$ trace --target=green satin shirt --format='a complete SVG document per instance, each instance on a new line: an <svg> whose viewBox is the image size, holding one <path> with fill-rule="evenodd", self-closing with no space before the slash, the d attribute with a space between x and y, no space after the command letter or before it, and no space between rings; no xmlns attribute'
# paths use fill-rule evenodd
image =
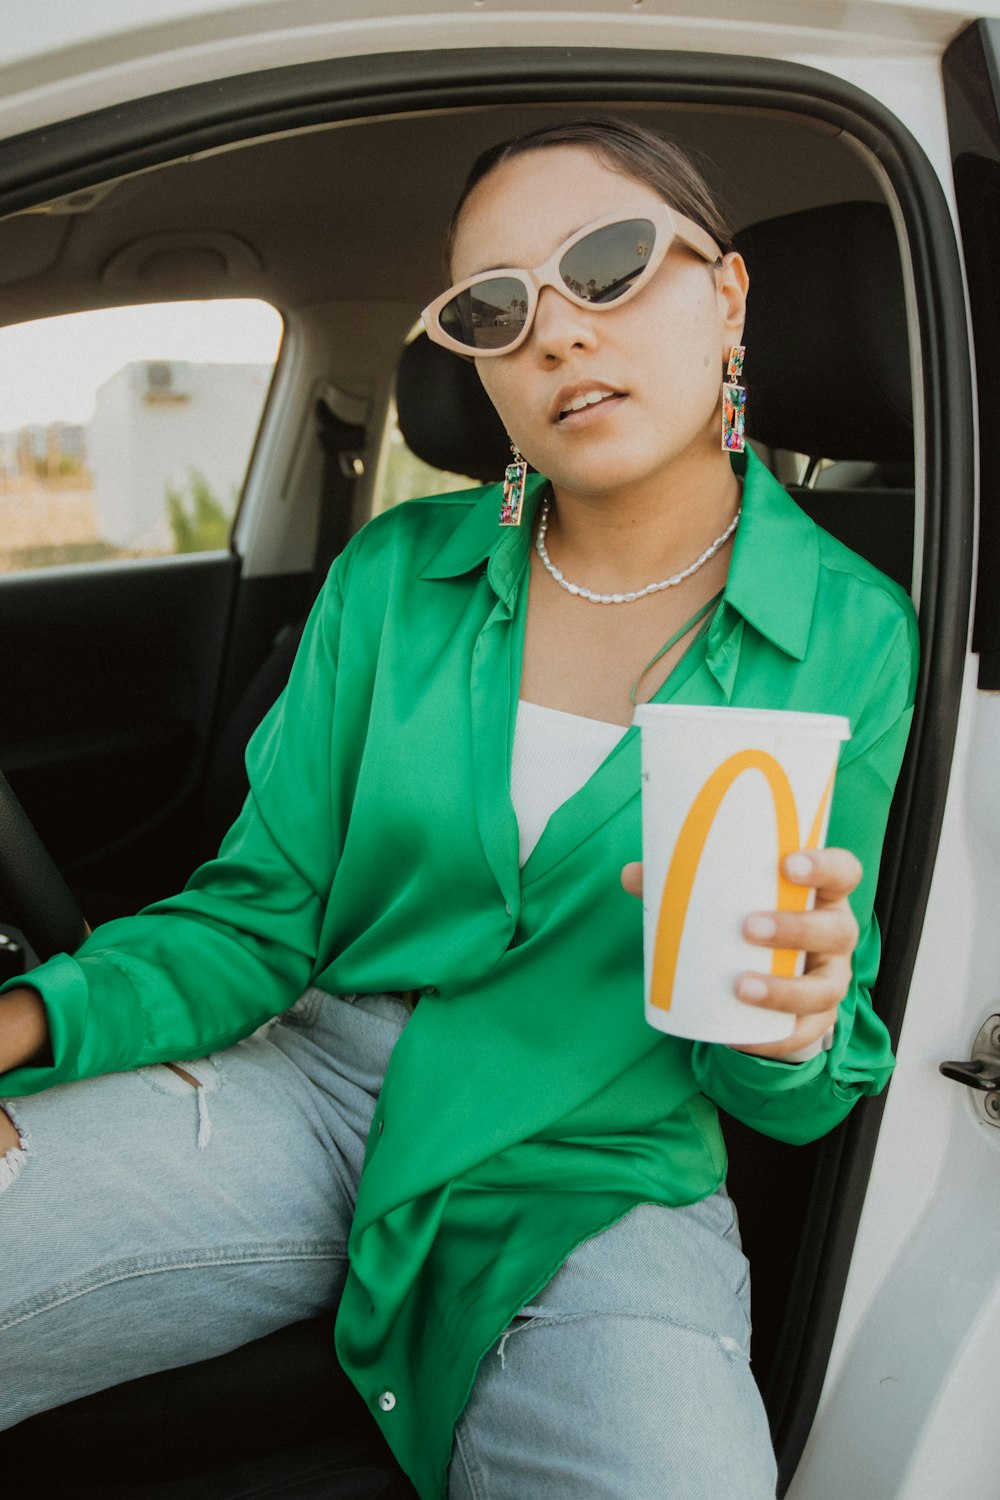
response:
<svg viewBox="0 0 1000 1500"><path fill-rule="evenodd" d="M674 1206L710 1195L727 1170L716 1104L766 1134L797 1143L820 1136L888 1079L893 1059L868 997L880 947L871 909L887 812L912 713L917 634L910 602L899 588L815 526L748 453L742 513L723 599L706 630L656 694L656 701L776 707L847 715L853 736L842 752L828 839L858 854L866 873L852 901L862 934L831 1050L797 1066L663 1036L643 1021L642 904L621 889L619 869L641 855L639 731L630 729L587 783L554 813L522 870L509 779L525 618L531 524L545 480L532 476L520 530L498 529L499 486L413 501L369 522L338 559L312 613L286 690L249 744L250 797L215 860L198 869L182 893L97 929L74 956L58 956L31 974L50 1012L55 1066L17 1070L3 1080L7 1095L164 1059L191 1059L235 1043L313 984L335 993L422 989L422 996L394 1051L375 1114L350 1244L350 1272L337 1323L338 1353L423 1498L442 1495L454 1428L482 1355L576 1245L645 1200ZM388 1413L377 1402L387 1389L397 1398Z"/></svg>

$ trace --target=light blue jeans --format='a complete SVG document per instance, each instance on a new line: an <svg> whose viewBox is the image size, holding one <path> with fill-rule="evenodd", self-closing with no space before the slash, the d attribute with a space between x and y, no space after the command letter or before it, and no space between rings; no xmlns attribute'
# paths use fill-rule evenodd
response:
<svg viewBox="0 0 1000 1500"><path fill-rule="evenodd" d="M217 1354L336 1304L346 1275L346 1243L372 1110L393 1045L409 1015L403 1003L389 996L332 997L312 989L277 1023L221 1054L182 1066L202 1087L160 1065L1 1102L22 1136L24 1150L0 1162L0 1371L0 1429L105 1386ZM448 1483L451 1500L715 1500L723 1493L749 1500L774 1500L775 1469L765 1416L749 1367L749 1281L731 1201L723 1192L682 1210L643 1205L580 1247L483 1360L456 1436Z"/></svg>

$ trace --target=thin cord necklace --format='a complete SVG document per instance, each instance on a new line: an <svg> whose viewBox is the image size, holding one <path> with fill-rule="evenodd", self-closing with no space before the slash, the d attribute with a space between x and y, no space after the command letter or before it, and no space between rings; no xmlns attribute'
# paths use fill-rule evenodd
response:
<svg viewBox="0 0 1000 1500"><path fill-rule="evenodd" d="M539 525L535 545L544 567L558 584L570 594L601 604L615 604L632 602L655 592L674 587L695 573L713 557L735 532L741 513L741 506L728 526L692 564L664 580L652 583L640 590L621 593L603 594L596 593L585 587L567 581L561 571L553 565L545 546L545 538L549 517L549 501L547 497L542 503Z"/></svg>

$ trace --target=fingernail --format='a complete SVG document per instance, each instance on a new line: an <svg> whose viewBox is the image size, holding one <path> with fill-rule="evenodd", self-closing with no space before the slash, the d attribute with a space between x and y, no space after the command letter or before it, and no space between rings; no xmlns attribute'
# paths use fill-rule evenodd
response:
<svg viewBox="0 0 1000 1500"><path fill-rule="evenodd" d="M737 981L736 992L740 999L748 1001L759 1001L766 998L768 993L766 982L759 978L752 976L746 976Z"/></svg>
<svg viewBox="0 0 1000 1500"><path fill-rule="evenodd" d="M773 937L776 932L776 924L772 917L761 914L748 916L745 922L744 927L745 933L751 938L767 939Z"/></svg>
<svg viewBox="0 0 1000 1500"><path fill-rule="evenodd" d="M792 853L785 859L785 874L794 879L804 879L812 872L813 862L805 853Z"/></svg>

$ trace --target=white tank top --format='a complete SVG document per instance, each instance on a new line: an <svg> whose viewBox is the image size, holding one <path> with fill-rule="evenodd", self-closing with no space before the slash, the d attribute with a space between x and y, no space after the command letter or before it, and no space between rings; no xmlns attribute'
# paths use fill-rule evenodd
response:
<svg viewBox="0 0 1000 1500"><path fill-rule="evenodd" d="M626 732L626 726L584 717L521 700L518 705L511 770L511 795L519 829L520 865L524 864L537 843L552 813L586 783Z"/></svg>

